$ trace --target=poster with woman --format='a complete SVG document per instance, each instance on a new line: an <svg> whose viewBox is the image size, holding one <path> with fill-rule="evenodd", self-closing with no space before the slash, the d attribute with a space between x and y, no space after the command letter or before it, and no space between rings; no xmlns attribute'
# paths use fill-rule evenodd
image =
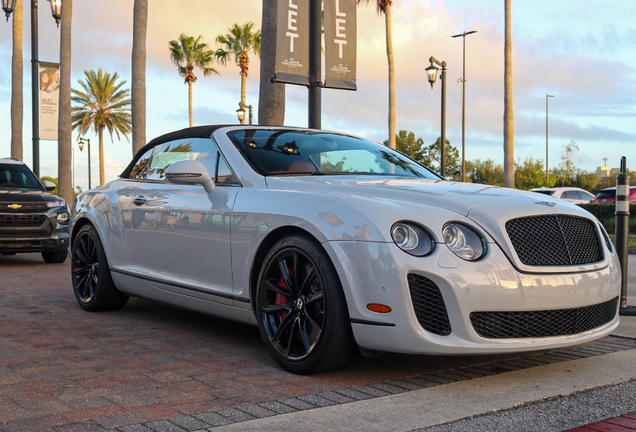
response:
<svg viewBox="0 0 636 432"><path fill-rule="evenodd" d="M40 87L40 140L52 140L57 141L58 136L59 86L59 64L55 63L41 62L39 64L40 77L39 75Z"/></svg>

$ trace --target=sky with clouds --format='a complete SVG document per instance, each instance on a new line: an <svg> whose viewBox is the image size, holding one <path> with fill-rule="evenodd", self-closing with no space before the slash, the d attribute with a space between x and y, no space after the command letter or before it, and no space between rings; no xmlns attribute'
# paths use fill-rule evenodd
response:
<svg viewBox="0 0 636 432"><path fill-rule="evenodd" d="M578 166L593 171L608 158L608 165L618 167L621 155L627 157L628 167L636 167L636 19L636 1L600 0L512 1L515 159L531 158L545 160L546 142L546 92L556 96L549 99L549 166L559 164L563 146L573 141L579 145ZM440 83L431 89L424 71L431 55L448 63L446 139L461 149L461 111L462 39L449 37L465 30L478 31L466 38L466 159L503 161L504 0L469 1L394 0L392 14L396 83L397 129L412 131L429 146L440 134ZM150 0L147 45L147 139L188 126L187 87L169 59L168 42L184 34L201 37L214 49L215 39L233 25L251 21L260 29L262 3L258 0L200 0L191 2ZM381 142L388 137L388 93L384 18L376 13L374 2L358 8L357 92L327 89L322 90L322 128L358 134ZM130 84L133 0L75 1L73 7L72 85L75 89L85 70L100 69L117 73ZM230 61L227 66L215 65L221 75L200 78L194 85L194 124L237 123L236 112L240 98L239 68ZM10 155L11 18L9 23L0 22L0 156ZM24 160L31 165L30 16L28 7L24 14L24 119ZM59 58L59 31L51 17L48 3L41 0L39 8L39 60L57 62ZM131 142L105 139L106 180L115 179L132 157ZM307 126L307 91L305 87L287 85L285 124L295 126ZM41 141L41 174L57 176L57 150L55 141ZM251 55L246 103L258 106L259 58ZM87 189L87 157L74 146L75 184ZM92 139L93 185L98 182L97 135L90 132L85 136Z"/></svg>

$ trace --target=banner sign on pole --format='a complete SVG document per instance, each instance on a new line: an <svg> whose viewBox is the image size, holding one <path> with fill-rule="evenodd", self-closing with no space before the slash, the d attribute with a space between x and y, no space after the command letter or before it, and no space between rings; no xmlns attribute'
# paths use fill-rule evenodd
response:
<svg viewBox="0 0 636 432"><path fill-rule="evenodd" d="M40 111L40 139L58 141L59 91L60 75L58 63L39 62Z"/></svg>
<svg viewBox="0 0 636 432"><path fill-rule="evenodd" d="M356 22L356 0L324 0L325 63L325 87L350 90L356 90L356 57L357 53L356 44L357 31Z"/></svg>
<svg viewBox="0 0 636 432"><path fill-rule="evenodd" d="M309 4L309 0L278 0L277 42L276 53L275 81L292 84L309 85Z"/></svg>

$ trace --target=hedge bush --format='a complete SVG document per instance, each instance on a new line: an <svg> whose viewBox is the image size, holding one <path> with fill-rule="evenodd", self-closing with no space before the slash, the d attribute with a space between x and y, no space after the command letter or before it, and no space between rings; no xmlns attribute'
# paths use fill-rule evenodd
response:
<svg viewBox="0 0 636 432"><path fill-rule="evenodd" d="M593 204L579 204L580 207L588 211L598 218L606 229L608 233L613 234L615 233L615 212L616 210L615 205ZM629 232L630 235L636 235L636 204L630 205Z"/></svg>

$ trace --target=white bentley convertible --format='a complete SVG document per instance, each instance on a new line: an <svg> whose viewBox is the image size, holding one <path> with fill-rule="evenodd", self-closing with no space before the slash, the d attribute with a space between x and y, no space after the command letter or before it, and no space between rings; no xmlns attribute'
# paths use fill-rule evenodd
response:
<svg viewBox="0 0 636 432"><path fill-rule="evenodd" d="M383 351L418 354L483 354L545 349L579 344L608 335L618 324L621 267L607 234L596 218L575 205L512 189L448 181L397 152L373 142L345 134L295 128L244 126L208 126L185 129L156 138L140 150L119 179L78 196L72 211L72 283L77 302L87 311L123 308L130 296L138 296L257 326L271 355L283 368L296 373L313 373L346 367L359 352Z"/></svg>

